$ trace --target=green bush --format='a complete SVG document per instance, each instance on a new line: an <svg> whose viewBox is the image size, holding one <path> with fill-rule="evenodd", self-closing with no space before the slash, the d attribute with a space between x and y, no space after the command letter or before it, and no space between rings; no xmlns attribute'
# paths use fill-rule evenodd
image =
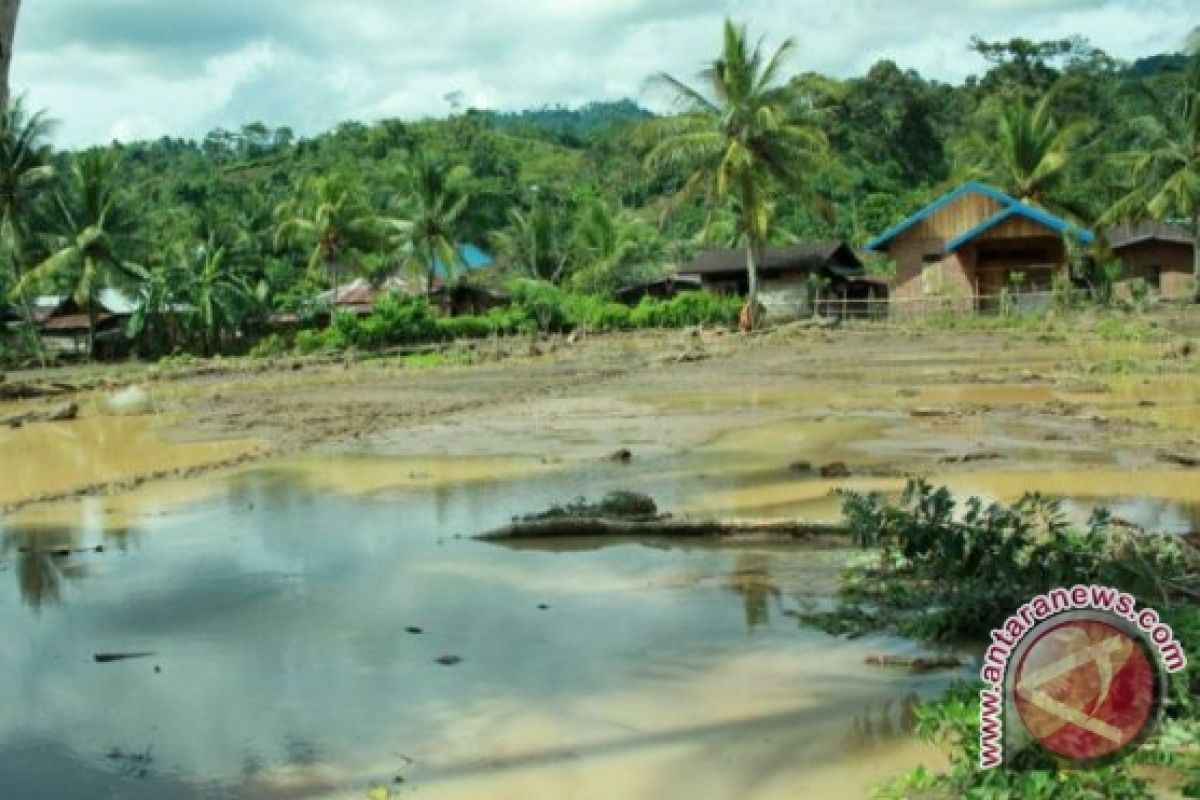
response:
<svg viewBox="0 0 1200 800"><path fill-rule="evenodd" d="M546 332L565 332L572 327L566 309L568 295L560 288L544 281L526 280L518 280L511 287L512 306L521 312L536 325L537 329Z"/></svg>
<svg viewBox="0 0 1200 800"><path fill-rule="evenodd" d="M626 305L602 298L588 295L573 295L566 298L565 309L567 317L572 327L598 331L611 331L628 329L632 326L631 309Z"/></svg>
<svg viewBox="0 0 1200 800"><path fill-rule="evenodd" d="M300 354L307 355L332 349L328 341L327 331L306 329L298 332L295 338L295 348Z"/></svg>
<svg viewBox="0 0 1200 800"><path fill-rule="evenodd" d="M439 334L439 338L447 340L486 338L496 331L487 316L462 316L437 319L437 327Z"/></svg>
<svg viewBox="0 0 1200 800"><path fill-rule="evenodd" d="M284 338L275 332L258 341L250 350L249 355L254 358L265 358L280 355L287 351L287 344Z"/></svg>
<svg viewBox="0 0 1200 800"><path fill-rule="evenodd" d="M707 292L685 292L670 300L662 301L646 297L632 310L631 319L634 328L673 328L700 325L735 325L742 305L741 298L734 296L721 296Z"/></svg>
<svg viewBox="0 0 1200 800"><path fill-rule="evenodd" d="M736 322L742 301L736 297L723 297L705 292L690 292L665 301L646 298L635 309L601 297L565 293L561 288L543 281L521 280L512 285L512 304L505 308L496 308L483 315L439 318L425 298L388 294L378 300L369 316L362 318L347 312L335 312L329 328L324 331L301 331L296 337L295 347L302 354L353 347L369 351L391 346L525 333L537 330L548 332L567 332L580 328L596 331L614 331L638 328L674 328L701 325L732 325Z"/></svg>

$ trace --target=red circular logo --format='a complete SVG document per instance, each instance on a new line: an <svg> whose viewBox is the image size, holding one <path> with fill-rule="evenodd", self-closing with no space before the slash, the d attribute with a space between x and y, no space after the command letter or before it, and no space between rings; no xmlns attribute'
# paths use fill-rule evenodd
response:
<svg viewBox="0 0 1200 800"><path fill-rule="evenodd" d="M1072 619L1034 632L1029 646L1018 663L1011 684L1017 710L1025 726L1034 739L1053 752L1072 759L1088 761L1112 754L1134 741L1153 720L1157 703L1156 674L1141 642L1113 624L1090 619Z"/></svg>

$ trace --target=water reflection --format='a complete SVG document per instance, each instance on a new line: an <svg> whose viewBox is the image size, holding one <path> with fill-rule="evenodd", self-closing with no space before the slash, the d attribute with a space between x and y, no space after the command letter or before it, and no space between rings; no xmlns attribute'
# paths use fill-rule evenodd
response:
<svg viewBox="0 0 1200 800"><path fill-rule="evenodd" d="M737 555L729 585L731 590L742 597L747 628L752 630L770 622L770 606L773 600L777 605L782 595L781 591L773 581L771 574L771 556L763 553L749 552Z"/></svg>
<svg viewBox="0 0 1200 800"><path fill-rule="evenodd" d="M63 599L64 583L82 580L87 570L71 553L80 546L77 531L66 529L50 529L32 533L9 532L0 536L0 559L14 561L16 566L14 570L23 603L35 612L60 604Z"/></svg>
<svg viewBox="0 0 1200 800"><path fill-rule="evenodd" d="M845 750L849 753L860 753L889 743L896 739L911 734L915 724L915 710L921 698L915 693L910 693L898 699L889 699L876 708L868 708L853 718L844 741Z"/></svg>
<svg viewBox="0 0 1200 800"><path fill-rule="evenodd" d="M418 762L411 773L442 796L488 796L509 769L537 775L510 796L549 797L590 792L617 774L654 779L623 796L662 797L665 780L692 786L697 763L710 763L694 796L716 796L706 785L738 790L768 779L750 764L771 762L770 776L800 774L841 752L840 737L857 713L913 691L936 691L937 680L882 676L861 666L866 646L779 624L777 609L818 571L830 586L837 564L803 552L620 545L572 552L507 549L456 538L569 496L598 494L592 476L570 474L386 492L368 499L315 491L300 475L278 469L246 472L198 504L145 517L136 529L105 529L105 514L81 503L76 527L1 530L0 547L19 580L0 582L0 625L6 632L0 670L0 783L7 798L45 795L40 757L18 758L19 742L40 741L61 758L60 796L282 797L359 795L366 779L389 781L402 753ZM156 652L156 658L98 665L90 656L95 652ZM597 756L586 778L556 766L589 753ZM154 755L131 775L109 753ZM105 552L54 557L52 550L86 550L102 543ZM463 659L452 669L435 663L444 654ZM487 785L474 795L467 789L477 777Z"/></svg>

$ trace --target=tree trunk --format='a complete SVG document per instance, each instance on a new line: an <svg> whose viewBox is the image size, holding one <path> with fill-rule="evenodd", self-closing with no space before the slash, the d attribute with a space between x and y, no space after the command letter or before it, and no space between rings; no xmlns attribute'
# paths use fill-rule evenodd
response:
<svg viewBox="0 0 1200 800"><path fill-rule="evenodd" d="M7 109L10 95L9 75L15 31L20 4L20 0L0 0L0 109Z"/></svg>
<svg viewBox="0 0 1200 800"><path fill-rule="evenodd" d="M758 304L758 266L761 248L756 242L750 241L747 246L747 283L748 287L746 299L746 306L748 310L749 328L752 330L757 328L759 323Z"/></svg>
<svg viewBox="0 0 1200 800"><path fill-rule="evenodd" d="M89 300L87 308L88 326L87 348L88 360L91 361L95 359L95 336L96 318L94 302Z"/></svg>
<svg viewBox="0 0 1200 800"><path fill-rule="evenodd" d="M1193 245L1193 271L1192 302L1200 305L1200 211L1197 211L1193 217L1192 223Z"/></svg>

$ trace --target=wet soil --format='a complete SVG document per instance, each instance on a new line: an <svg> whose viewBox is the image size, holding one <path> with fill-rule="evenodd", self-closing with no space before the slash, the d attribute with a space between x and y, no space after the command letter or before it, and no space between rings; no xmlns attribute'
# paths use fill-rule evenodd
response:
<svg viewBox="0 0 1200 800"><path fill-rule="evenodd" d="M419 371L396 359L329 363L215 362L162 380L160 370L123 367L116 372L122 385L143 386L150 400L133 420L110 412L111 388L84 393L80 420L0 432L0 456L27 467L0 489L0 511L79 494L103 494L287 455L349 451L414 459L380 486L427 481L441 455L478 458L484 474L494 474L496 458L518 471L554 470L628 451L631 461L689 455L714 473L741 477L739 495L717 504L769 515L791 512L850 482L894 488L906 475L921 474L1007 499L1052 477L1053 491L1074 498L1149 496L1187 505L1185 517L1200 503L1200 483L1188 461L1200 453L1200 358L1171 357L1192 319L1179 313L1162 321L1163 337L1150 342L1107 342L1083 330L1069 339L1010 333L918 332L868 328L745 335L712 332L642 333L543 343L532 358L526 342L480 346L482 364ZM27 402L0 404L0 417L38 407ZM812 477L786 472L797 461L813 465ZM1121 493L1121 475L1137 476L1133 490ZM700 350L706 358L680 361L677 354ZM1141 366L1111 373L1112 360ZM96 384L95 368L87 369L78 382ZM71 373L58 371L53 381L70 385ZM703 510L705 499L695 496L688 505ZM365 476L345 475L360 488Z"/></svg>

